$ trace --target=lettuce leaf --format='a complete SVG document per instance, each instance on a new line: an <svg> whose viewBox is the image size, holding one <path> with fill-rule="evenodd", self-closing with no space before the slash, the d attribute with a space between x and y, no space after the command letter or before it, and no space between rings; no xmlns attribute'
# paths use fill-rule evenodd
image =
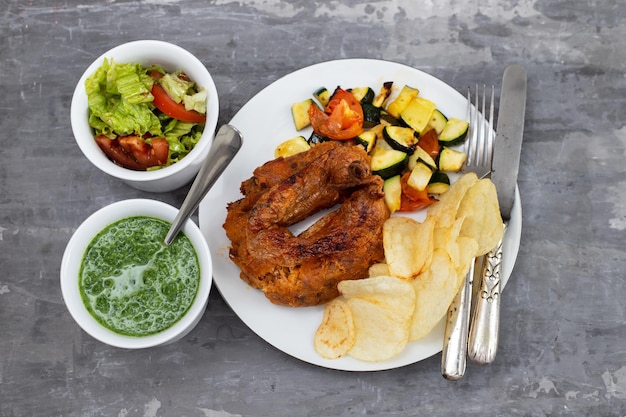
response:
<svg viewBox="0 0 626 417"><path fill-rule="evenodd" d="M140 64L117 64L105 59L103 65L90 77L85 81L85 85L90 113L89 119L91 127L99 133L111 136L115 133L122 136L134 134L140 136L150 133L152 135L161 135L161 122L153 111L151 88L153 80L145 73Z"/></svg>
<svg viewBox="0 0 626 417"><path fill-rule="evenodd" d="M168 143L169 151L167 166L180 160L193 149L201 137L205 125L179 121L159 112L153 104L154 97L151 92L154 80L149 74L153 69L164 75L163 79L172 81L161 82L162 86L169 85L167 91L172 88L178 96L178 102L187 100L198 111L206 112L206 91L197 92L193 82L182 80L176 75L167 74L159 65L144 68L139 64L119 64L105 58L102 66L85 81L89 111L89 124L96 135L103 134L113 139L119 136L136 135L144 138L150 144L150 137L165 137ZM153 167L148 170L158 169L162 167Z"/></svg>

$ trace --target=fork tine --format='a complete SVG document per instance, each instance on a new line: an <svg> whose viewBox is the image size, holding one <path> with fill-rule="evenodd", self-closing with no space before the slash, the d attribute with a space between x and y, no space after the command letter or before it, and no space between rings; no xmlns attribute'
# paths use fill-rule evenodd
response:
<svg viewBox="0 0 626 417"><path fill-rule="evenodd" d="M478 149L478 137L479 133L478 116L478 85L476 85L476 89L474 109L474 113L472 119L470 123L471 135L467 142L467 147L466 151L467 155L467 167L476 166L476 161ZM470 93L470 88L468 88L468 111L471 106Z"/></svg>
<svg viewBox="0 0 626 417"><path fill-rule="evenodd" d="M485 149L486 141L487 137L486 132L488 128L488 122L485 118L486 100L486 85L483 83L482 99L481 114L482 118L481 129L481 133L479 137L478 151L478 155L476 159L476 165L481 166L485 165Z"/></svg>
<svg viewBox="0 0 626 417"><path fill-rule="evenodd" d="M468 139L465 144L465 151L467 155L466 166L467 170L478 173L482 176L487 175L490 171L493 151L494 133L492 126L494 115L494 102L495 88L492 84L490 87L491 91L488 94L488 86L483 84L481 93L480 85L475 84L475 95L473 98L473 114L471 114L472 102L471 91L471 87L468 88L468 101L467 118L468 122L471 118L468 135Z"/></svg>

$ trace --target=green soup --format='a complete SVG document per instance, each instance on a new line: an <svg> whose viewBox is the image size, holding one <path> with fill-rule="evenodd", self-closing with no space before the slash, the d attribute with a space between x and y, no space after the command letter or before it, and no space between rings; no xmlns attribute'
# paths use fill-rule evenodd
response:
<svg viewBox="0 0 626 417"><path fill-rule="evenodd" d="M200 281L200 266L194 246L184 234L180 233L168 247L163 241L171 224L160 219L144 216L136 216L122 219L109 225L95 236L86 249L79 273L79 287L83 303L94 318L105 327L119 334L133 336L143 336L158 333L172 326L187 312L196 296Z"/></svg>

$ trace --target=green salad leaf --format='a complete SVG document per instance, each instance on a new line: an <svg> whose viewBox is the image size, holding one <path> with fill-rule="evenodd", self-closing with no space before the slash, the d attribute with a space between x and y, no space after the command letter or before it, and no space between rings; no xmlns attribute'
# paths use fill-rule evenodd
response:
<svg viewBox="0 0 626 417"><path fill-rule="evenodd" d="M154 136L161 135L161 123L158 117L154 114L152 105L153 97L151 91L153 81L145 72L139 64L116 64L105 58L103 65L90 77L85 81L85 85L90 113L89 121L91 126L98 132L111 137L129 135L133 134L142 136L148 133Z"/></svg>
<svg viewBox="0 0 626 417"><path fill-rule="evenodd" d="M204 126L201 124L178 121L160 112L153 104L154 97L151 92L154 83L159 82L172 98L177 102L189 103L190 108L206 114L206 92L195 90L195 83L181 79L177 74L168 74L162 67L154 65L145 69L141 64L131 63L117 63L110 59L105 58L103 64L85 82L89 111L89 124L96 135L105 135L112 139L122 136L134 135L144 138L149 143L151 137L165 137L169 146L169 155L167 165L177 162L191 151L200 139ZM154 69L164 76L156 82L149 74ZM161 167L151 167L156 170Z"/></svg>

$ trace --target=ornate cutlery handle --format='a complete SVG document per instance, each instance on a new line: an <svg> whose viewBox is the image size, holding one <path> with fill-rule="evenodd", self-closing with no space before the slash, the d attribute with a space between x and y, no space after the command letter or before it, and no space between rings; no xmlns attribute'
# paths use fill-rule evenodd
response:
<svg viewBox="0 0 626 417"><path fill-rule="evenodd" d="M481 275L480 287L477 294L475 308L472 320L469 338L468 353L469 358L474 362L482 365L491 363L495 359L498 342L500 307L501 276L502 258L502 238L495 248L486 255ZM504 232L506 232L507 223L504 224Z"/></svg>
<svg viewBox="0 0 626 417"><path fill-rule="evenodd" d="M444 339L444 343L442 352L441 373L444 378L454 381L460 379L464 375L466 367L467 346L472 291L474 271L474 262L472 262L469 271L465 277L465 281L455 297L448 311Z"/></svg>

